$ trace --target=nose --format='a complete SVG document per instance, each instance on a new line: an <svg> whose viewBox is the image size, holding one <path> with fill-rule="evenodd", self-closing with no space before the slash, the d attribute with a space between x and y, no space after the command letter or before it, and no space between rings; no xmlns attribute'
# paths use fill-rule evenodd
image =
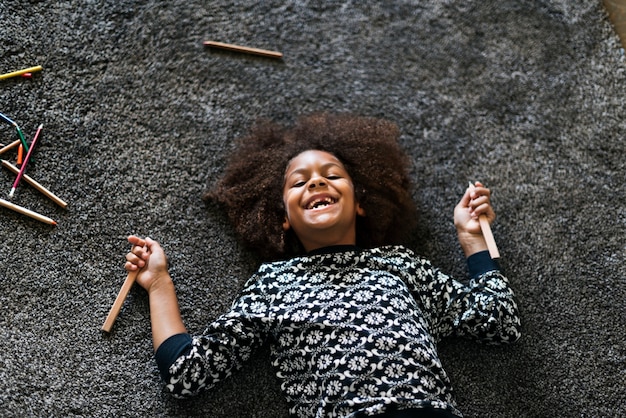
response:
<svg viewBox="0 0 626 418"><path fill-rule="evenodd" d="M326 183L323 177L319 176L315 177L313 177L309 182L309 188L312 189L317 187L321 187L326 186Z"/></svg>

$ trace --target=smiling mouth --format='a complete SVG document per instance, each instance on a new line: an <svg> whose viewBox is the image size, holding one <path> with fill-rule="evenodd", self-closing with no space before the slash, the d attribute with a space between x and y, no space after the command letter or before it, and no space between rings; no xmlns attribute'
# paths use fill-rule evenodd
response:
<svg viewBox="0 0 626 418"><path fill-rule="evenodd" d="M325 207L333 204L337 202L337 199L335 199L331 197L322 197L324 198L320 198L314 199L308 203L305 207L306 210L317 209L323 207Z"/></svg>

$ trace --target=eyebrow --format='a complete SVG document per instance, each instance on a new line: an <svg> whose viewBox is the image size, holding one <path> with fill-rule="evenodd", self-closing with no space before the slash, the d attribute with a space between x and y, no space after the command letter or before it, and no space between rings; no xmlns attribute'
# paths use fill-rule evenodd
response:
<svg viewBox="0 0 626 418"><path fill-rule="evenodd" d="M321 170L325 170L331 167L336 167L344 171L347 171L343 165L339 163L335 162L330 162L321 166ZM305 173L309 171L309 169L305 167L301 167L303 168L298 168L290 172L286 171L285 174L285 179L295 174L300 174Z"/></svg>

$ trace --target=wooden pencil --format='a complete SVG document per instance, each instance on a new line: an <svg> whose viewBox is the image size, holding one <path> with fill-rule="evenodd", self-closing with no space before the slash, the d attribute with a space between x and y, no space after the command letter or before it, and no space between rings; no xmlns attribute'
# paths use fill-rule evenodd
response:
<svg viewBox="0 0 626 418"><path fill-rule="evenodd" d="M23 179L29 184L57 204L63 208L66 208L68 204L49 190L29 176L24 173ZM11 171L15 174L18 174L20 170L16 166L12 165L9 161L5 160L1 160L3 166Z"/></svg>
<svg viewBox="0 0 626 418"><path fill-rule="evenodd" d="M30 217L44 223L51 225L58 225L55 221L43 215L41 215L35 212L18 205L12 203L0 198L0 206L7 208L19 213Z"/></svg>
<svg viewBox="0 0 626 418"><path fill-rule="evenodd" d="M2 154L17 146L21 143L21 140L19 139L7 145L0 149L0 154Z"/></svg>
<svg viewBox="0 0 626 418"><path fill-rule="evenodd" d="M110 332L115 321L121 310L123 304L135 281L138 274L138 270L129 272L117 296L111 309L108 314L102 327L102 330L106 332Z"/></svg>
<svg viewBox="0 0 626 418"><path fill-rule="evenodd" d="M487 215L481 214L478 219L480 224L481 229L487 245L490 255L492 259L501 258L488 220ZM476 187L470 181L469 185L471 191Z"/></svg>
<svg viewBox="0 0 626 418"><path fill-rule="evenodd" d="M209 47L250 54L279 59L283 57L283 54L280 52L268 50L237 45L213 41L205 41L204 45Z"/></svg>

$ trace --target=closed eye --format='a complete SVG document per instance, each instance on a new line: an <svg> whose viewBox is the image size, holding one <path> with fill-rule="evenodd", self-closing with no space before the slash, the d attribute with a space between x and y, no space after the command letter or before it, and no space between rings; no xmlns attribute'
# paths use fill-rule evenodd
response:
<svg viewBox="0 0 626 418"><path fill-rule="evenodd" d="M307 181L303 180L301 180L294 183L293 183L292 187L295 188L303 187L306 185ZM338 180L342 178L342 176L338 175L326 175L325 178L329 180Z"/></svg>

